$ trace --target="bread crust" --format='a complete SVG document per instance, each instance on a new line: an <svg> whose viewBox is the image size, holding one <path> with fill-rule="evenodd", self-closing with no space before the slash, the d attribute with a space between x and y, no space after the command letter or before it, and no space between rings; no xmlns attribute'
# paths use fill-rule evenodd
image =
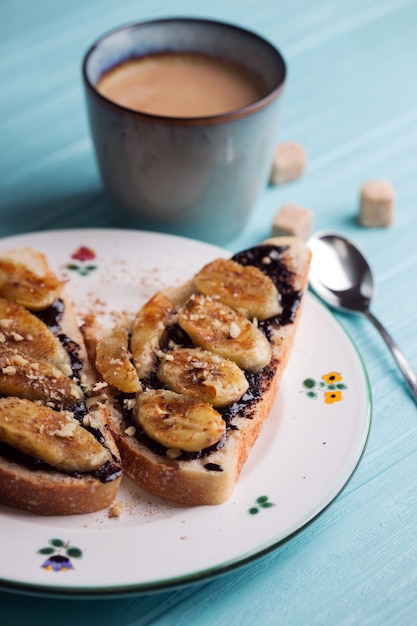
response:
<svg viewBox="0 0 417 626"><path fill-rule="evenodd" d="M301 312L303 297L295 315L293 322L282 326L273 326L270 331L270 340L272 348L272 357L270 363L264 368L259 382L260 388L260 395L244 409L240 416L233 418L233 424L238 429L229 431L226 442L223 447L205 457L189 460L172 460L155 453L135 437L128 435L120 411L114 402L110 423L123 463L125 473L144 489L159 496L187 505L206 505L219 504L230 498L244 464L255 442L270 411L290 355ZM286 264L291 273L291 284L294 290L302 292L306 290L310 257L310 252L302 239L291 237L282 237L266 240L265 244L288 247L284 255ZM183 303L193 291L192 280L179 287L168 289L163 291L176 305ZM215 468L222 468L222 471L208 471L205 466L209 463ZM88 335L95 335L87 330Z"/></svg>
<svg viewBox="0 0 417 626"><path fill-rule="evenodd" d="M100 431L103 444L111 453L114 463L106 483L92 473L73 475L50 468L35 469L18 461L20 456L10 457L0 454L0 504L29 511L42 515L63 515L89 513L103 509L111 505L116 496L121 480L121 467L120 456L113 437L108 427L108 421L110 410L107 398L102 395L93 402L88 412L88 419L91 426ZM77 355L82 364L82 378L84 387L91 389L98 381L95 370L89 362L83 337L80 331L74 309L61 285L59 295L64 305L63 315L60 321L60 332L78 345ZM29 264L32 257L36 263L39 253L25 249L23 257L25 264ZM13 251L13 258L19 258L19 251ZM45 267L50 277L51 273L44 258Z"/></svg>
<svg viewBox="0 0 417 626"><path fill-rule="evenodd" d="M65 515L89 513L110 507L117 493L120 478L107 483L102 483L91 476L77 478L57 472L34 471L0 457L0 502L5 505L29 511L41 515Z"/></svg>

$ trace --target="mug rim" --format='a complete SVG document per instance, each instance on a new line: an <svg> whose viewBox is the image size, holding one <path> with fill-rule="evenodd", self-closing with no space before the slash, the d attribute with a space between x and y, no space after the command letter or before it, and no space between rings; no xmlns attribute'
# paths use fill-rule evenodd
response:
<svg viewBox="0 0 417 626"><path fill-rule="evenodd" d="M93 42L84 54L82 64L82 76L85 87L108 107L112 108L119 112L148 120L174 124L197 125L202 124L226 122L248 116L264 108L271 102L276 99L281 92L286 82L287 72L287 64L278 48L262 36L255 32L235 24L219 20L189 17L167 17L128 23L111 29L100 36ZM158 24L174 23L176 22L209 25L225 27L234 30L259 41L262 45L266 45L277 58L282 67L282 78L274 88L261 98L250 104L230 111L213 115L186 117L171 116L154 114L131 109L115 102L100 93L90 79L87 70L87 65L90 57L103 42L116 34L124 31L133 30Z"/></svg>

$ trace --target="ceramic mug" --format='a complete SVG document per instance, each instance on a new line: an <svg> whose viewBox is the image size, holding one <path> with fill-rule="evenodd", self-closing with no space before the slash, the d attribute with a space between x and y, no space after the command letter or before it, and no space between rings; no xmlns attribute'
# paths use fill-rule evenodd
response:
<svg viewBox="0 0 417 626"><path fill-rule="evenodd" d="M233 25L203 19L173 18L128 25L103 36L87 51L83 63L83 75L90 126L98 164L104 185L116 205L136 217L137 226L180 234L220 244L226 243L238 234L247 222L256 200L268 181L277 134L281 95L286 75L285 62L276 48L257 34ZM242 65L259 76L266 87L266 95L254 103L231 112L205 117L181 118L147 114L125 108L99 94L96 87L102 76L111 69L128 60L154 53L189 52L216 56Z"/></svg>

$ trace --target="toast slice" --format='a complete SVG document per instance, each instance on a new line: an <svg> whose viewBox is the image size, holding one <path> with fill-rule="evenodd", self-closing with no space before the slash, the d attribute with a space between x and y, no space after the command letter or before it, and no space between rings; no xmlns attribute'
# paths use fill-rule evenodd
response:
<svg viewBox="0 0 417 626"><path fill-rule="evenodd" d="M122 470L119 453L108 427L109 404L96 377L95 369L89 364L85 344L77 322L75 313L62 284L50 269L44 255L30 248L22 248L0 252L0 503L44 515L61 515L87 513L107 508L114 501L121 480Z"/></svg>
<svg viewBox="0 0 417 626"><path fill-rule="evenodd" d="M188 505L220 504L230 498L242 468L271 408L291 351L307 284L310 252L303 240L292 236L267 240L261 245L235 255L230 259L218 259L208 264L187 283L158 292L138 312L134 319L125 318L109 332L99 327L91 316L82 327L88 348L99 372L108 384L113 408L110 425L120 452L125 473L144 489L165 498Z"/></svg>

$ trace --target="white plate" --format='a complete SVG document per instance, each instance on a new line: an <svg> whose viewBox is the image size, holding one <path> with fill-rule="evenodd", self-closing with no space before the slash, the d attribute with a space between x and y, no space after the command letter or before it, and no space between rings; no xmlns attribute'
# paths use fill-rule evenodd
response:
<svg viewBox="0 0 417 626"><path fill-rule="evenodd" d="M121 594L166 589L218 575L257 558L271 550L310 521L334 499L349 479L362 454L369 430L371 409L370 392L365 369L354 346L333 316L308 293L293 352L277 398L266 424L244 468L232 498L223 505L192 508L168 503L141 491L127 478L123 480L119 497L123 504L123 514L118 518L110 518L107 511L88 515L46 518L0 506L0 584L8 588L34 593L70 595ZM181 282L208 261L220 255L227 256L228 251L203 243L160 234L118 230L69 230L11 237L0 241L0 249L29 245L46 253L53 269L68 281L68 290L81 315L93 310L109 321L113 312L138 309L142 302L162 286ZM81 245L91 249L93 258L75 253ZM336 373L336 389L328 388L331 373Z"/></svg>

